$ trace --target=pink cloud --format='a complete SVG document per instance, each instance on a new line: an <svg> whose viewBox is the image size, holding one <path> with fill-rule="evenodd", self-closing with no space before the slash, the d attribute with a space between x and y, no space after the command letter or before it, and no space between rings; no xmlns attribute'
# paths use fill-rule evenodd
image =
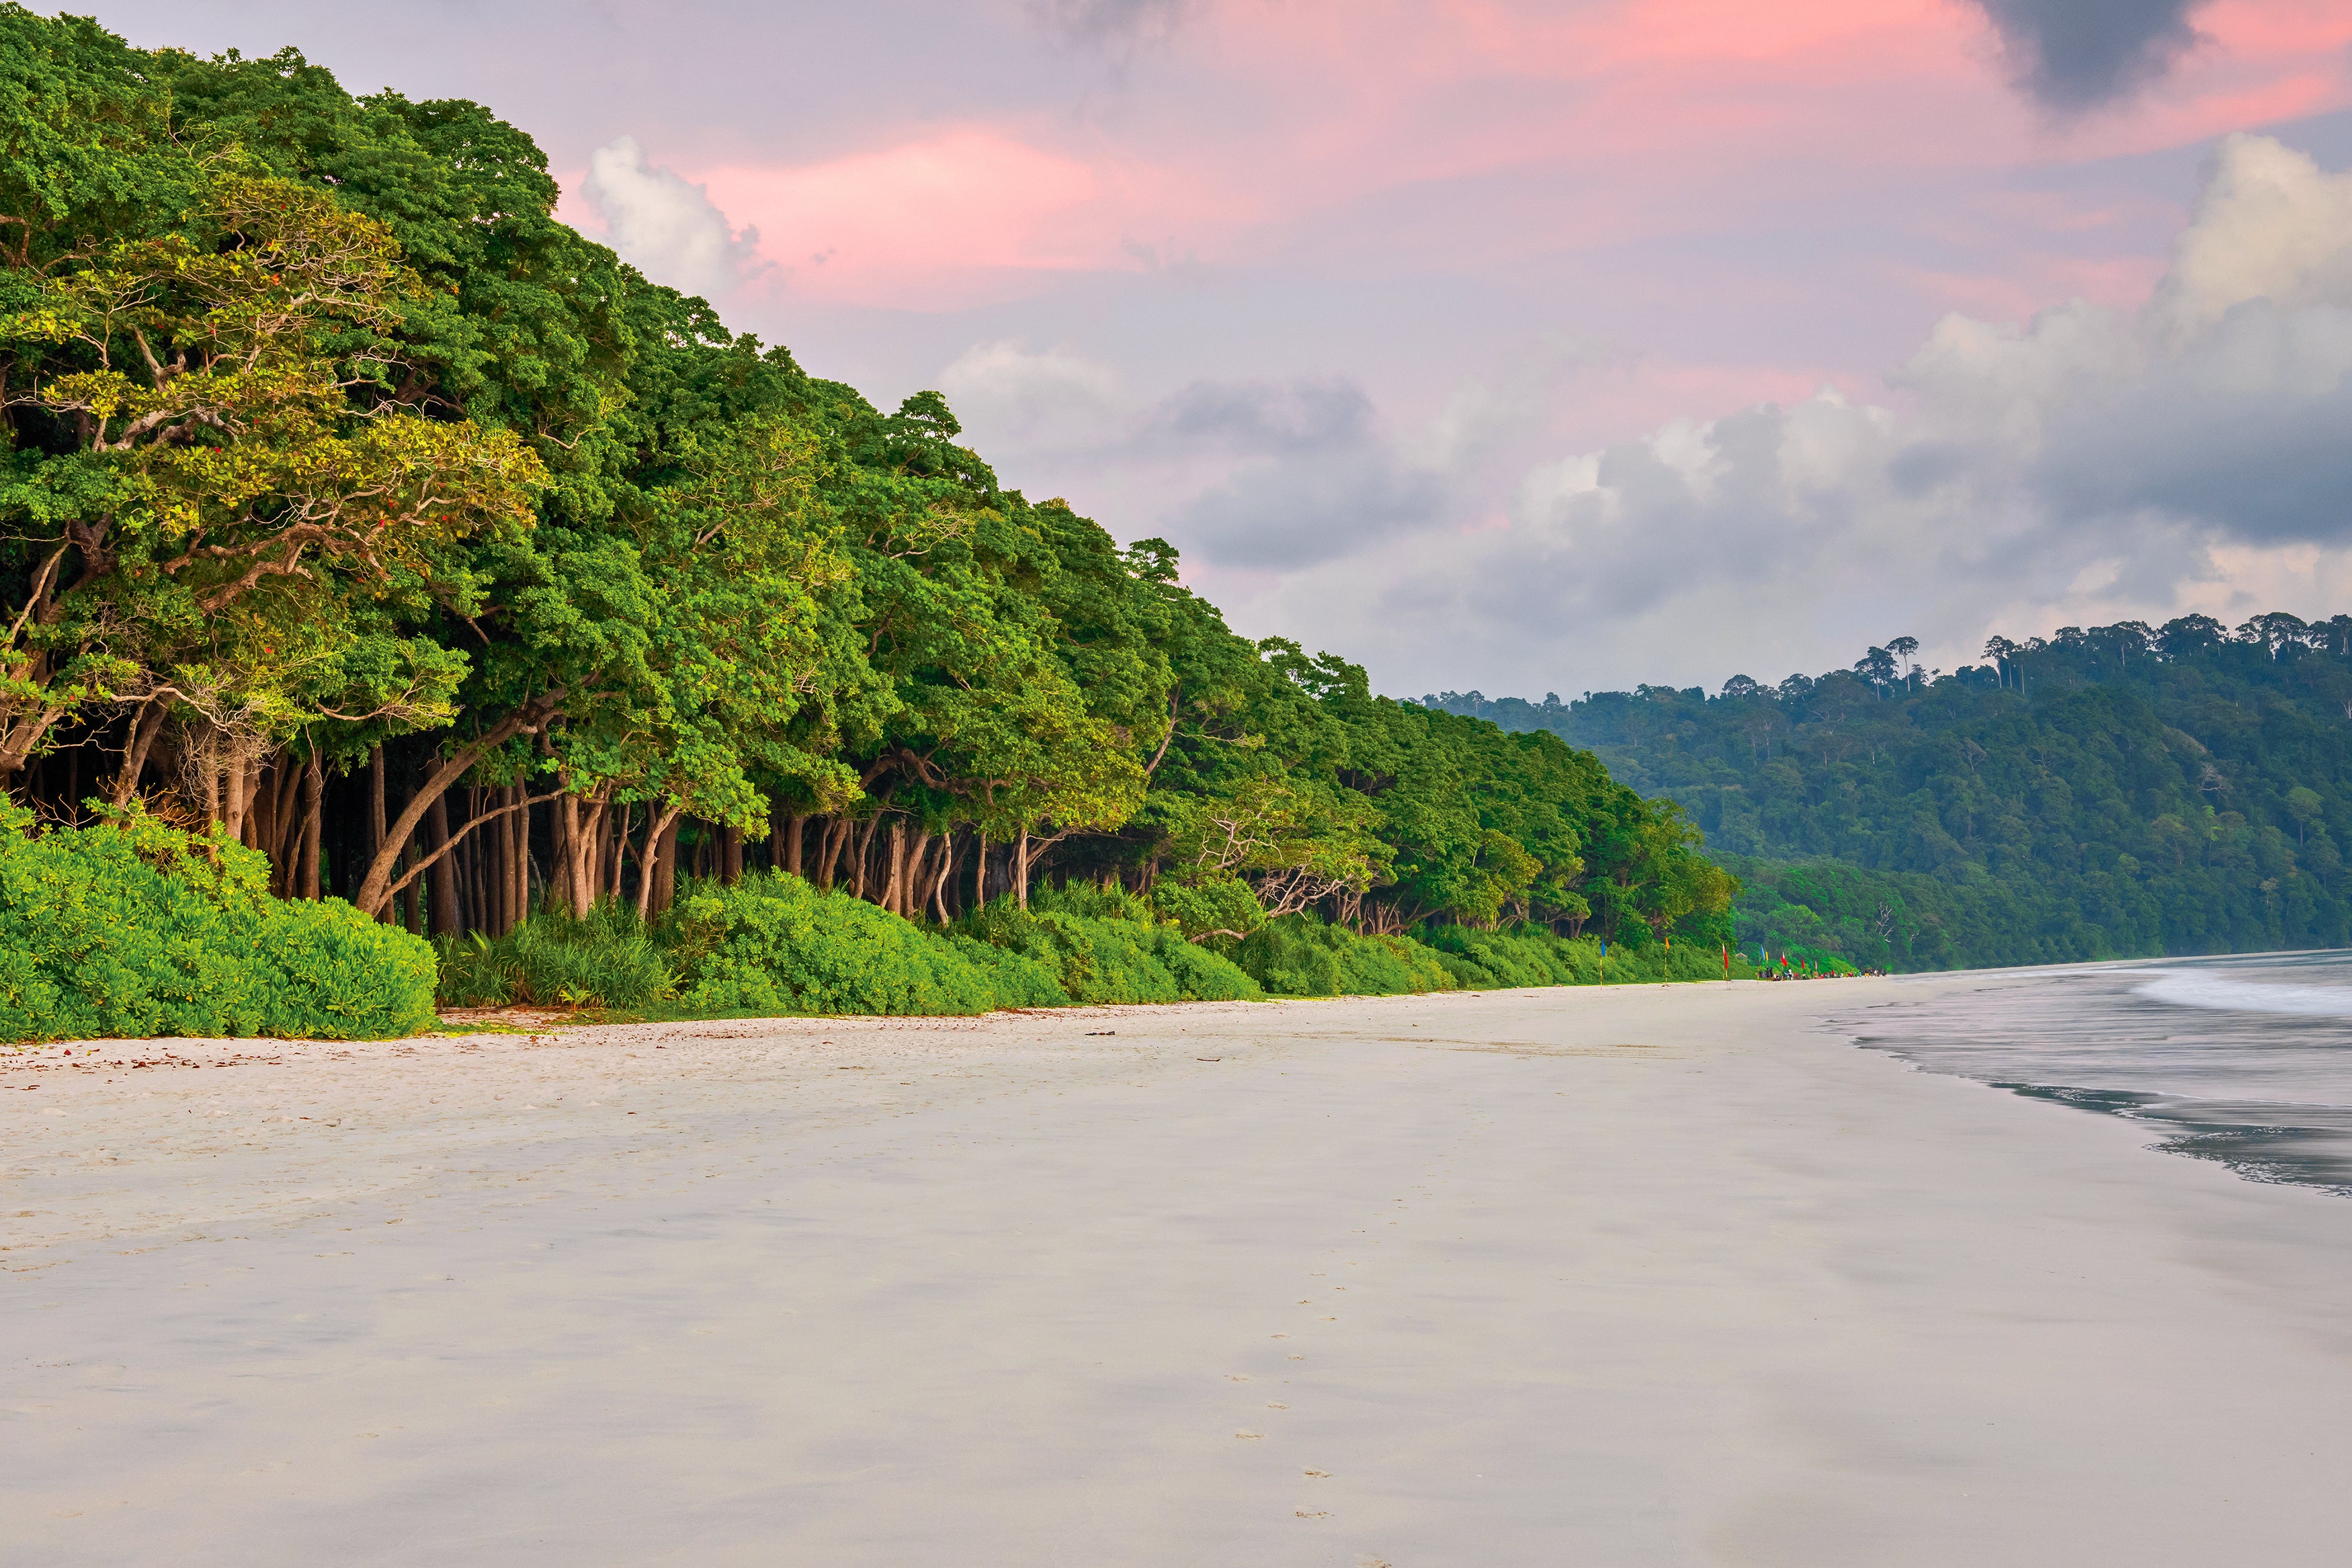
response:
<svg viewBox="0 0 2352 1568"><path fill-rule="evenodd" d="M793 295L942 309L1031 292L1072 271L1138 268L1142 241L1234 263L1339 244L1383 246L1437 265L1474 266L1531 251L1609 245L1725 226L1800 197L1916 182L1929 171L1996 170L2147 151L2351 103L2352 6L2227 0L2198 14L2210 43L2144 101L2060 126L2018 101L1981 15L1955 0L1809 0L1762 7L1745 0L1628 0L1571 7L1530 1L1301 0L1278 6L1228 5L1200 13L1111 112L1090 120L1024 113L998 121L908 126L868 149L817 164L686 169L737 225L756 225L776 284ZM1415 186L1533 174L1573 200L1496 191L1488 221L1334 240L1323 219Z"/></svg>

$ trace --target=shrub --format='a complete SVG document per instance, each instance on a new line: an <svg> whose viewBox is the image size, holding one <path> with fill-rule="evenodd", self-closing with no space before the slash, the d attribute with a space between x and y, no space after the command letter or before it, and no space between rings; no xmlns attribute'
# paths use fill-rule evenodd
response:
<svg viewBox="0 0 2352 1568"><path fill-rule="evenodd" d="M1162 881L1150 894L1150 905L1160 917L1173 921L1189 939L1211 932L1252 933L1265 923L1265 915L1253 890L1239 878L1219 875L1191 883L1170 880Z"/></svg>
<svg viewBox="0 0 2352 1568"><path fill-rule="evenodd" d="M1599 977L1598 944L1566 940L1537 928L1508 931L1448 926L1429 931L1426 939L1433 947L1467 961L1491 977L1488 984L1500 987L1539 987L1596 983Z"/></svg>
<svg viewBox="0 0 2352 1568"><path fill-rule="evenodd" d="M1302 913L1266 923L1236 946L1235 960L1268 994L1290 996L1389 995L1455 988L1462 983L1429 947L1406 938L1363 936Z"/></svg>
<svg viewBox="0 0 2352 1568"><path fill-rule="evenodd" d="M991 981L1000 1008L1048 1008L1070 1006L1071 1000L1057 979L1055 968L1013 949L998 946L960 932L950 934L946 939Z"/></svg>
<svg viewBox="0 0 2352 1568"><path fill-rule="evenodd" d="M949 941L845 893L817 889L790 873L767 870L730 885L690 883L664 922L664 931L679 967L679 1000L695 1010L769 1014L977 1014L999 1005L993 979Z"/></svg>
<svg viewBox="0 0 2352 1568"><path fill-rule="evenodd" d="M34 831L30 813L0 802L0 1038L22 1040L111 1036L273 1034L297 1038L377 1038L414 1032L433 1025L434 957L421 939L367 918L340 900L286 902L267 895L268 860L215 832L194 834L174 828L135 807L98 826Z"/></svg>
<svg viewBox="0 0 2352 1568"><path fill-rule="evenodd" d="M1178 928L1157 922L1148 904L1132 894L1076 887L1060 893L1039 893L1027 911L1003 896L966 918L960 927L964 936L1018 954L1047 968L1069 999L1083 1004L1161 1002L1191 999L1252 999L1262 994L1255 981L1228 960L1184 939Z"/></svg>
<svg viewBox="0 0 2352 1568"><path fill-rule="evenodd" d="M504 936L493 939L480 934L436 939L441 960L439 995L444 1005L481 1007L521 1003L611 1008L640 1007L673 997L677 981L669 956L627 904L606 899L583 916L545 910L519 924Z"/></svg>

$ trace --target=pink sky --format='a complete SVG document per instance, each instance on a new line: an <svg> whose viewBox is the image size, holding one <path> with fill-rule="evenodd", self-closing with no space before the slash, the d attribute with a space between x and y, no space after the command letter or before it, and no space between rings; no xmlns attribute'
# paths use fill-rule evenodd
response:
<svg viewBox="0 0 2352 1568"><path fill-rule="evenodd" d="M468 0L421 29L396 13L293 0L99 0L100 19L139 43L266 54L292 43L355 89L478 99L539 138L568 192L563 213L641 267L883 404L936 387L1008 485L1068 498L1122 538L1167 537L1236 625L1362 658L1385 690L1560 691L1825 667L1906 631L1949 663L1995 628L2020 636L2086 616L2283 607L2307 613L2352 574L2352 553L2311 519L2352 517L2334 361L2334 283L2267 301L2264 248L2306 244L2310 277L2351 279L2352 30L2345 0L2152 0L2086 9L2076 0L869 0L857 6L776 5L768 0ZM2263 331L2230 343L2139 315L2192 223L2225 292Z"/></svg>
<svg viewBox="0 0 2352 1568"><path fill-rule="evenodd" d="M1635 243L1720 225L1729 212L1760 214L1805 193L2127 157L2201 141L2230 130L2326 113L2352 101L2352 8L2336 4L2215 5L2196 14L2207 42L2157 89L2122 108L2062 122L2021 103L2005 80L1999 41L1979 13L1947 0L1815 0L1767 7L1715 0L1633 0L1604 5L1320 4L1208 6L1169 39L1149 70L1161 79L1095 113L1041 109L877 125L861 146L816 162L673 161L739 226L755 226L775 283L797 298L913 310L956 309L1051 288L1067 272L1142 269L1135 246L1171 243L1205 265L1247 264L1315 243L1318 226L1364 203L1416 187L1495 182L1498 187L1486 225L1394 235L1404 249L1440 248L1455 266L1491 263L1546 248ZM1999 279L1920 267L1916 287L1966 308L2013 308L2061 288L2116 299L2145 288L2159 259L2140 254L2097 259L2012 257ZM2006 225L2078 232L2102 214L2051 200L1991 216ZM1537 175L1573 184L1573 203L1508 189Z"/></svg>

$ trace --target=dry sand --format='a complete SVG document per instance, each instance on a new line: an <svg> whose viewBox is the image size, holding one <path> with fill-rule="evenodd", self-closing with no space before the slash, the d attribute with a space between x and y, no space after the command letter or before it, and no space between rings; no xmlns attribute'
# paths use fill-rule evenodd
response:
<svg viewBox="0 0 2352 1568"><path fill-rule="evenodd" d="M668 1026L372 1046L152 1045L5 1058L0 1304L8 1357L0 1561L25 1565L965 1565L2266 1564L2341 1560L2352 1380L2352 1204L2147 1150L2141 1127L1908 1070L1822 1021L1962 977L1131 1009L971 1020Z"/></svg>

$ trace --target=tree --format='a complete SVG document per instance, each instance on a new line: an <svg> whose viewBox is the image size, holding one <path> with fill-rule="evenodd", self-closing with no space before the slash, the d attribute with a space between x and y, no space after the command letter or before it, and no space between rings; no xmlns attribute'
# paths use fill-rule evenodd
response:
<svg viewBox="0 0 2352 1568"><path fill-rule="evenodd" d="M2288 812L2296 824L2298 845L2305 842L2311 825L2320 820L2324 813L2324 800L2317 792L2305 786L2298 785L2289 790L2284 798Z"/></svg>
<svg viewBox="0 0 2352 1568"><path fill-rule="evenodd" d="M525 523L545 472L512 434L366 403L380 364L335 359L327 341L339 328L383 326L401 294L416 287L383 228L320 193L227 166L195 171L187 231L78 246L31 279L24 307L0 321L0 331L41 365L13 406L39 415L43 455L14 466L0 499L41 559L11 620L0 691L0 777L20 770L58 723L96 705L173 703L208 727L276 741L308 723L391 716L415 726L447 722L454 666L417 649L405 691L355 715L345 693L316 691L318 632L418 583L434 546L490 526Z"/></svg>
<svg viewBox="0 0 2352 1568"><path fill-rule="evenodd" d="M1920 671L1915 658L1920 644L1916 638L1906 635L1891 640L1886 649L1898 665L1906 686L1915 682Z"/></svg>

